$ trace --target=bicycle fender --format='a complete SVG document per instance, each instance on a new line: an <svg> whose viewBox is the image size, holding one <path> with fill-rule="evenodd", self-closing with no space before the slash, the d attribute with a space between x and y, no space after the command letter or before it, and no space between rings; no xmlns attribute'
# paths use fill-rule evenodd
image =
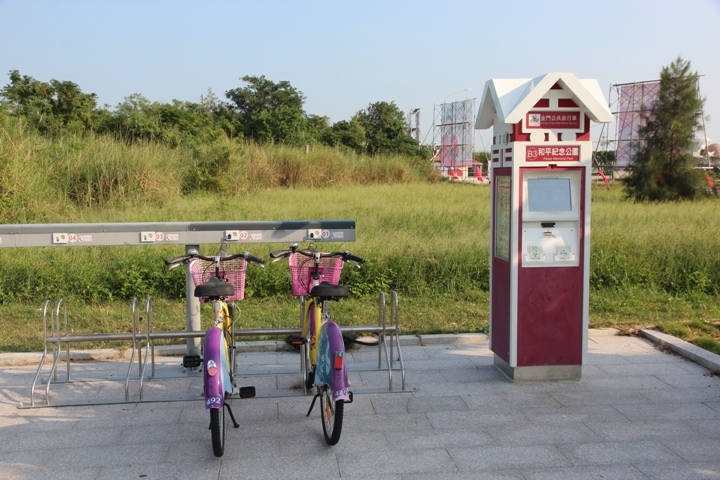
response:
<svg viewBox="0 0 720 480"><path fill-rule="evenodd" d="M204 346L203 371L205 404L206 409L217 408L222 408L224 403L225 393L232 393L232 387L229 372L229 362L227 344L222 331L221 327L211 327L206 333ZM209 375L214 370L216 375Z"/></svg>
<svg viewBox="0 0 720 480"><path fill-rule="evenodd" d="M347 369L344 344L340 327L333 322L327 322L321 327L315 376L315 385L320 386L328 385L332 391L334 400L350 401L349 383L347 375Z"/></svg>

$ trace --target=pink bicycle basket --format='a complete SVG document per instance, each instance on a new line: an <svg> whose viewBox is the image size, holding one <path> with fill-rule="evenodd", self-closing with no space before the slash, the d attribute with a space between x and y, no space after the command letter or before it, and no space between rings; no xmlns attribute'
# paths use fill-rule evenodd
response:
<svg viewBox="0 0 720 480"><path fill-rule="evenodd" d="M287 257L291 272L292 290L294 296L307 296L312 288L313 282L311 271L314 267L314 259L301 254L294 253ZM340 276L344 263L341 258L321 258L319 266L320 277L320 282L326 282L338 285Z"/></svg>
<svg viewBox="0 0 720 480"><path fill-rule="evenodd" d="M232 284L235 290L235 295L226 298L226 301L235 301L242 300L244 296L245 278L247 263L243 258L237 258L220 263L220 276L225 278L227 282ZM213 262L197 259L190 262L190 272L195 286L205 283L211 278L215 276L215 266Z"/></svg>

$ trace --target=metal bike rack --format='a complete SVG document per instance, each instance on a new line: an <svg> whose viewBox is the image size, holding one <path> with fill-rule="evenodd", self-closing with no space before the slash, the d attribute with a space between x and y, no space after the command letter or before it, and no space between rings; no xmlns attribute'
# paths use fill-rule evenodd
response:
<svg viewBox="0 0 720 480"><path fill-rule="evenodd" d="M131 345L130 360L124 386L125 394L124 398L126 402L130 400L129 387L131 376L131 370L139 343L139 315L137 305L137 299L133 299L131 306L132 331L128 333L100 334L69 334L67 311L67 306L62 298L57 304L55 311L50 313L50 335L48 335L48 308L51 304L51 300L46 300L43 309L43 353L31 386L30 399L30 408L36 407L35 398L35 391L48 354L48 348L52 349L53 360L45 387L45 406L52 406L50 400L50 388L52 383L68 383L72 382L71 371L70 344L80 342L121 341L130 341ZM63 344L65 344L66 376L65 381L59 381L57 373ZM139 352L139 374L141 379L144 365L141 364L142 354ZM151 303L148 297L146 311L151 317ZM65 329L62 333L60 320L61 312L64 319Z"/></svg>
<svg viewBox="0 0 720 480"><path fill-rule="evenodd" d="M123 333L69 334L67 307L61 299L53 312L49 299L43 307L43 354L31 387L29 407L21 404L19 408L37 408L35 396L39 379L50 350L53 358L45 389L45 406L78 405L148 401L144 394L145 378L178 378L178 375L158 377L156 373L154 339L186 339L188 355L200 353L199 339L204 337L206 331L200 330L199 301L193 294L194 287L191 276L186 271L186 330L154 332L152 322L152 300L148 298L145 305L146 327L143 336L140 325L140 306L137 299L133 299L131 307L132 331ZM234 243L341 242L355 242L355 220L293 220L289 221L188 222L78 224L0 225L0 248L110 246L184 245L186 250L198 247L202 244ZM126 341L130 343L130 358L124 385L124 399L90 400L79 402L50 402L50 388L52 383L71 383L70 342ZM349 366L350 371L388 370L389 391L399 391L393 389L393 371L401 371L401 391L405 391L405 374L399 342L399 320L397 296L393 291L390 309L390 322L386 318L385 294L381 292L378 307L378 324L365 326L343 326L343 332L376 333L378 337L378 367L358 365ZM287 335L300 333L300 327L292 328L242 329L233 332L233 337ZM61 358L65 343L66 379L58 382L58 364ZM131 395L131 380L138 380L137 396ZM138 364L138 378L132 377L131 372L136 356ZM147 376L148 358L150 358L150 374ZM186 371L186 376L199 373ZM266 371L265 374L283 373ZM241 375L251 374L242 370Z"/></svg>
<svg viewBox="0 0 720 480"><path fill-rule="evenodd" d="M184 246L186 251L199 248L202 244L219 244L223 242L230 244L286 243L311 241L316 243L355 242L355 220L288 220L281 221L176 222L46 224L14 224L0 225L0 248L55 247L59 248L93 246L130 246L173 245ZM193 295L194 287L190 273L186 268L186 328L187 332L200 330L199 301ZM199 354L200 346L193 336L188 336L187 354Z"/></svg>
<svg viewBox="0 0 720 480"><path fill-rule="evenodd" d="M144 333L140 331L140 310L138 298L134 298L131 303L132 332L121 333L69 334L67 306L61 298L54 310L50 310L51 301L47 299L42 309L43 323L43 354L31 386L29 406L21 403L17 408L32 408L139 402L196 400L202 397L190 395L170 398L146 399L144 393L144 383L146 379L184 378L189 375L170 375L160 377L156 375L154 339L203 338L206 331L153 331L152 299L148 297L145 303L146 328ZM90 382L94 380L71 380L70 343L101 341L129 341L131 347L129 363L124 381L124 397L74 401L68 400L50 402L50 388L52 383ZM405 373L399 337L399 306L396 292L392 292L390 308L390 319L388 323L385 293L381 292L378 299L378 325L352 326L340 327L344 333L376 333L378 337L378 365L348 365L348 371L388 371L388 389L376 388L364 388L354 389L354 393L406 392ZM300 334L300 328L234 329L233 337ZM45 387L45 405L36 405L35 391L49 351L52 351L53 360ZM292 367L284 370L243 370L235 373L241 375L268 375L302 373L302 368ZM66 379L59 381L57 373L63 345L65 343ZM296 396L305 394L301 390L257 395L260 397ZM393 374L397 370L401 376L401 390L393 388ZM130 395L131 380L138 380L137 396ZM137 378L131 375L136 356L138 365ZM150 358L150 376L146 375L149 360ZM50 316L48 335L48 312ZM64 333L60 328L64 322ZM198 371L189 374L199 375Z"/></svg>

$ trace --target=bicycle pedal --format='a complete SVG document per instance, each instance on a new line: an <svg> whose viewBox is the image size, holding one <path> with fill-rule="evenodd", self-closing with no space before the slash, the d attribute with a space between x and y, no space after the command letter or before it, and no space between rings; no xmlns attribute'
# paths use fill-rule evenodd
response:
<svg viewBox="0 0 720 480"><path fill-rule="evenodd" d="M286 343L287 343L294 346L300 346L307 343L307 339L304 337L295 335L291 335L287 337L286 338Z"/></svg>
<svg viewBox="0 0 720 480"><path fill-rule="evenodd" d="M184 368L194 368L199 367L202 363L202 358L198 355L184 355L182 364Z"/></svg>
<svg viewBox="0 0 720 480"><path fill-rule="evenodd" d="M251 398L256 396L256 390L254 386L247 386L243 387L239 387L239 395L241 399L246 398Z"/></svg>

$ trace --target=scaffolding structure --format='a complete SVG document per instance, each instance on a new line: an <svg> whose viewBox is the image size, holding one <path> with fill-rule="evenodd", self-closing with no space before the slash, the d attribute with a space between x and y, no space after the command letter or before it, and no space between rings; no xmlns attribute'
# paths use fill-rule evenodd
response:
<svg viewBox="0 0 720 480"><path fill-rule="evenodd" d="M408 135L416 140L419 145L420 141L420 108L412 108L408 113L407 121L408 129Z"/></svg>
<svg viewBox="0 0 720 480"><path fill-rule="evenodd" d="M652 109L660 90L660 80L654 80L614 84L610 86L609 103L615 117L615 139L608 139L604 124L597 146L596 152L601 149L615 152L615 160L614 165L603 165L600 160L594 160L595 167L604 168L613 173L612 170L622 171L627 169L631 163L632 159L642 146L644 140L640 135L639 130L646 124L645 118ZM707 156L707 140L705 132L704 114L702 125L702 135L704 139L705 156ZM696 88L700 88L698 79Z"/></svg>
<svg viewBox="0 0 720 480"><path fill-rule="evenodd" d="M616 163L617 167L624 169L630 164L631 160L640 148L643 140L640 136L639 131L646 124L645 116L652 108L656 100L660 87L659 80L647 81L614 85L617 95L618 108L616 114Z"/></svg>
<svg viewBox="0 0 720 480"><path fill-rule="evenodd" d="M466 100L440 104L434 106L433 132L433 139L434 159L443 175L450 175L453 171L457 175L460 168L472 166L473 162L475 109L475 98Z"/></svg>

